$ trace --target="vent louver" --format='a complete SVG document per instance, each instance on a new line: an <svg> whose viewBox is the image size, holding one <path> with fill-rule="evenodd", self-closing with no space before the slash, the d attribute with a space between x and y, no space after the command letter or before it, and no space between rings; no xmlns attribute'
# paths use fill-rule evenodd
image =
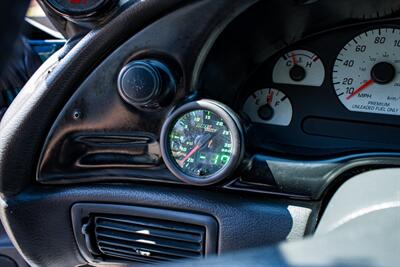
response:
<svg viewBox="0 0 400 267"><path fill-rule="evenodd" d="M104 263L108 264L133 262L142 264L147 263L151 264L160 262L202 258L217 252L218 222L212 217L207 215L164 209L110 204L78 203L72 207L71 213L75 237L80 251L83 256L88 262L93 264Z"/></svg>
<svg viewBox="0 0 400 267"><path fill-rule="evenodd" d="M189 258L200 258L204 256L205 236L205 231L204 227L162 220L137 217L123 216L96 216L94 219L94 230L96 243L100 252L107 257L123 259L130 261L135 261L143 263L155 263L172 260L179 260Z"/></svg>

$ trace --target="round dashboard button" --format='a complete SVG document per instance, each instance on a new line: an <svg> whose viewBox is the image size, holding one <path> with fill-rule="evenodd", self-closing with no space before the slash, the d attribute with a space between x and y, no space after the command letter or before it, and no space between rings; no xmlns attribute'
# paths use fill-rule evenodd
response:
<svg viewBox="0 0 400 267"><path fill-rule="evenodd" d="M144 105L151 101L153 97L157 95L160 89L161 80L161 76L157 68L153 66L149 63L144 61L134 61L125 66L121 71L119 78L119 89L122 97L130 103Z"/></svg>
<svg viewBox="0 0 400 267"><path fill-rule="evenodd" d="M149 59L137 60L129 63L123 67L119 74L118 81L118 90L121 97L128 103L138 108L155 109L166 105L169 101L175 92L176 86L174 77L168 67L164 64L157 60Z"/></svg>

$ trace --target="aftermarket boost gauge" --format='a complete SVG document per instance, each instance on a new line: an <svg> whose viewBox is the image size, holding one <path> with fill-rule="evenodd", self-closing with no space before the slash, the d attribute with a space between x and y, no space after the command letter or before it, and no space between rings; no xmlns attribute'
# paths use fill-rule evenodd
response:
<svg viewBox="0 0 400 267"><path fill-rule="evenodd" d="M161 135L161 146L163 158L166 165L173 174L186 183L197 185L209 185L218 182L227 177L236 169L243 155L243 133L241 125L237 116L233 111L226 106L218 102L209 100L201 100L186 104L175 111L166 121L163 127Z"/></svg>

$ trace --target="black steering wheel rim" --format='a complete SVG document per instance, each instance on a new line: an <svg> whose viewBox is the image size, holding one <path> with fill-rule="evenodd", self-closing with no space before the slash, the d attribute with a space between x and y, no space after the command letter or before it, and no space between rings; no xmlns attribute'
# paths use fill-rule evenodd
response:
<svg viewBox="0 0 400 267"><path fill-rule="evenodd" d="M25 15L29 2L29 0L23 0L19 1L1 1L0 4L0 51L12 51L15 42L19 34L23 23L23 19ZM4 53L4 52L0 54L0 76L3 69L7 63L8 58L11 53Z"/></svg>
<svg viewBox="0 0 400 267"><path fill-rule="evenodd" d="M42 188L42 186L35 184L37 162L45 139L57 115L79 85L96 66L100 61L106 57L118 46L143 28L181 5L186 1L180 0L161 1L155 0L146 0L132 3L125 6L121 13L105 25L90 32L77 43L72 41L56 54L57 58L53 58L54 66L44 65L37 72L41 73L47 68L45 78L35 74L18 96L6 113L0 125L0 192L4 204L1 219L10 237L17 249L29 264L35 266L44 264L42 254L28 250L25 245L33 240L21 240L21 236L15 235L14 226L24 224L24 218L12 218L14 213L6 203L10 202L17 203L20 193L33 187ZM81 256L75 251L70 251L70 259L59 257L60 263L67 265ZM21 1L17 1L14 5L20 5ZM36 216L33 214L26 214L26 216Z"/></svg>
<svg viewBox="0 0 400 267"><path fill-rule="evenodd" d="M95 29L89 33L76 44L69 44L63 49L69 53L61 54L58 66L52 70L45 83L29 84L27 86L35 86L35 90L25 90L18 96L5 115L0 127L1 134L0 141L0 191L3 196L13 196L25 189L31 182L35 172L37 159L40 153L41 147L56 116L81 82L85 79L92 69L116 47L144 27L183 3L182 0L161 1L153 0L146 0L130 5L116 17L100 29Z"/></svg>

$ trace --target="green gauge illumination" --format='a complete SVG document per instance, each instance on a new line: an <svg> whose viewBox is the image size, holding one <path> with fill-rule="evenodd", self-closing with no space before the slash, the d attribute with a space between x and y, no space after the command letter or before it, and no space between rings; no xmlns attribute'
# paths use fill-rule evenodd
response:
<svg viewBox="0 0 400 267"><path fill-rule="evenodd" d="M237 165L242 153L242 132L236 116L232 111L222 104L206 100L202 100L185 105L176 111L167 121L164 127L162 137L162 148L164 160L168 168L179 178L187 182L194 184L210 184L224 178L232 172Z"/></svg>
<svg viewBox="0 0 400 267"><path fill-rule="evenodd" d="M201 177L211 175L222 169L230 161L232 150L232 139L230 130L222 119L212 111L204 110L195 110L185 114L177 120L171 131L169 138L169 147L172 157L177 165L188 175Z"/></svg>

